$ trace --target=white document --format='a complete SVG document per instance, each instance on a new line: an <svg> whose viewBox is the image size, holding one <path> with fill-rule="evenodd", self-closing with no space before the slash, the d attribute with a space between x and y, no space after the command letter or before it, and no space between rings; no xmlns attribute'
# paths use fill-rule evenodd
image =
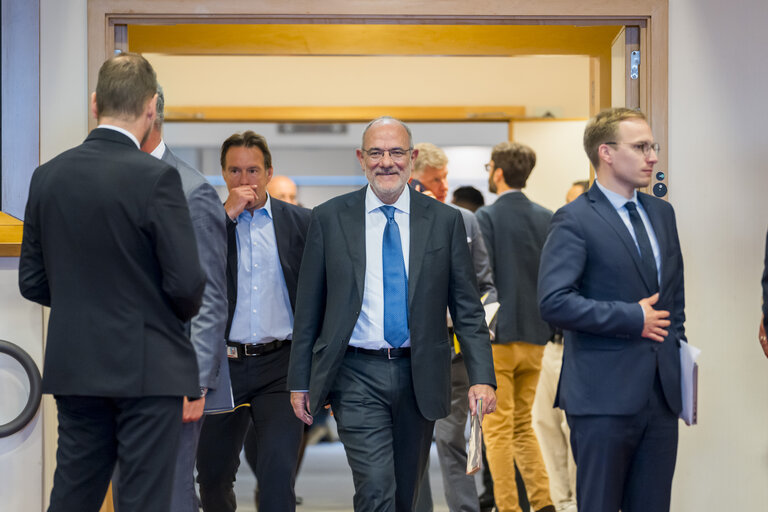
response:
<svg viewBox="0 0 768 512"><path fill-rule="evenodd" d="M688 344L687 342L680 340L680 346L681 382L682 400L682 410L679 417L689 426L697 424L697 402L698 380L698 365L696 361L700 354L701 350Z"/></svg>

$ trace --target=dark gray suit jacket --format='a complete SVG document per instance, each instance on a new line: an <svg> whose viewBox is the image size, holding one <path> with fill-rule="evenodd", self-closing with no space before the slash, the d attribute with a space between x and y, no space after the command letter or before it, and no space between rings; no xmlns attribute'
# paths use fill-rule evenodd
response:
<svg viewBox="0 0 768 512"><path fill-rule="evenodd" d="M546 344L553 334L551 327L541 319L537 298L537 284L540 256L552 215L551 211L531 201L521 192L511 192L502 195L491 205L478 209L476 215L485 238L500 304L496 322L495 343L506 343L520 341L540 345Z"/></svg>
<svg viewBox="0 0 768 512"><path fill-rule="evenodd" d="M489 339L461 215L457 210L408 188L405 193L411 193L409 277L409 309L412 371L415 395L421 414L430 421L446 416L450 410L450 383L451 341L448 335L445 311L449 308L465 360L471 384L496 384ZM300 273L288 385L293 390L308 389L314 414L326 403L329 390L333 383L361 309L365 279L365 188L335 198L317 207L313 211Z"/></svg>
<svg viewBox="0 0 768 512"><path fill-rule="evenodd" d="M231 408L232 404L228 373L228 365L222 364L226 359L226 345L224 339L227 309L225 274L227 246L227 239L225 223L226 213L218 195L213 187L203 175L175 155L167 146L161 159L177 169L180 175L183 189L188 205L195 235L200 262L206 275L206 285L200 310L187 326L188 332L195 349L198 364L200 385L209 389L205 404L206 413Z"/></svg>
<svg viewBox="0 0 768 512"><path fill-rule="evenodd" d="M670 311L668 335L662 343L641 337L645 318L638 301L651 295L651 286L642 275L639 251L628 229L613 206L596 185L584 194L558 211L553 218L541 259L539 293L542 317L565 330L564 356L556 404L572 415L633 415L648 404L657 370L669 408L677 414L681 409L679 340L685 340L683 265L674 212L670 203L639 192L638 199L647 213L659 244L661 263L660 297L654 309Z"/></svg>
<svg viewBox="0 0 768 512"><path fill-rule="evenodd" d="M22 296L51 308L43 378L43 392L65 395L120 397L199 395L198 374L195 352L184 330L184 324L199 311L206 276L200 266L192 225L178 172L168 164L140 151L130 138L112 129L98 128L92 131L82 145L65 152L35 170L30 185L19 270L19 284Z"/></svg>

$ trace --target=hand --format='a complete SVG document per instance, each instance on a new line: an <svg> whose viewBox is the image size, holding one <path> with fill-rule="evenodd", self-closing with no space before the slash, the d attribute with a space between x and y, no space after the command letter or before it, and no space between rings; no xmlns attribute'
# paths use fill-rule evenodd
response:
<svg viewBox="0 0 768 512"><path fill-rule="evenodd" d="M759 331L759 341L762 348L767 358L768 356L768 337L765 330L764 323L764 318L762 318L760 322Z"/></svg>
<svg viewBox="0 0 768 512"><path fill-rule="evenodd" d="M291 392L290 399L295 415L303 422L308 425L312 425L313 421L313 418L310 412L311 411L309 401L308 392Z"/></svg>
<svg viewBox="0 0 768 512"><path fill-rule="evenodd" d="M482 399L482 411L483 415L490 414L496 410L496 397L494 389L492 386L484 384L477 384L470 387L468 391L468 394L470 410L471 415L477 415L476 404L478 399Z"/></svg>
<svg viewBox="0 0 768 512"><path fill-rule="evenodd" d="M230 189L228 198L225 202L224 206L228 216L232 220L236 219L245 209L254 209L258 202L257 185L243 185Z"/></svg>
<svg viewBox="0 0 768 512"><path fill-rule="evenodd" d="M202 417L204 409L205 396L193 401L189 401L186 395L183 399L183 409L182 422L185 423L196 422Z"/></svg>
<svg viewBox="0 0 768 512"><path fill-rule="evenodd" d="M640 300L639 303L643 309L645 316L645 322L641 336L659 342L663 342L668 333L665 328L670 325L670 321L666 319L671 315L668 311L660 310L655 310L652 306L656 304L659 298L659 292L650 297Z"/></svg>

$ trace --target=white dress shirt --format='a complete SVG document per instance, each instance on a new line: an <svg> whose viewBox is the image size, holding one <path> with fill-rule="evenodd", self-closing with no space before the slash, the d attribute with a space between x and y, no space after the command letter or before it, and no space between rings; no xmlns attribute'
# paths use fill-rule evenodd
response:
<svg viewBox="0 0 768 512"><path fill-rule="evenodd" d="M140 144L137 138L132 133L125 129L114 125L105 124L101 124L96 127L101 128L110 129L121 133L129 137L136 145L140 150Z"/></svg>

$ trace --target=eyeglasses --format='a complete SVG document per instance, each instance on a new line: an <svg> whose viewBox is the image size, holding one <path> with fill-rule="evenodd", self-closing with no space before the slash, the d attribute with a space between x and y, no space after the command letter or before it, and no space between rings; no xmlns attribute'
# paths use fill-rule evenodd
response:
<svg viewBox="0 0 768 512"><path fill-rule="evenodd" d="M397 147L395 148L387 149L373 148L366 150L362 148L362 152L366 154L371 162L377 162L381 161L387 152L393 161L403 161L413 148L408 148L406 149Z"/></svg>
<svg viewBox="0 0 768 512"><path fill-rule="evenodd" d="M484 164L485 171L488 173L490 173L494 170L492 165L489 163L485 163L487 164Z"/></svg>
<svg viewBox="0 0 768 512"><path fill-rule="evenodd" d="M658 155L660 151L660 147L659 143L651 143L645 142L637 143L615 142L609 141L611 142L604 142L604 144L614 145L623 144L629 145L635 151L642 154L647 157L650 155L650 151L652 150Z"/></svg>

